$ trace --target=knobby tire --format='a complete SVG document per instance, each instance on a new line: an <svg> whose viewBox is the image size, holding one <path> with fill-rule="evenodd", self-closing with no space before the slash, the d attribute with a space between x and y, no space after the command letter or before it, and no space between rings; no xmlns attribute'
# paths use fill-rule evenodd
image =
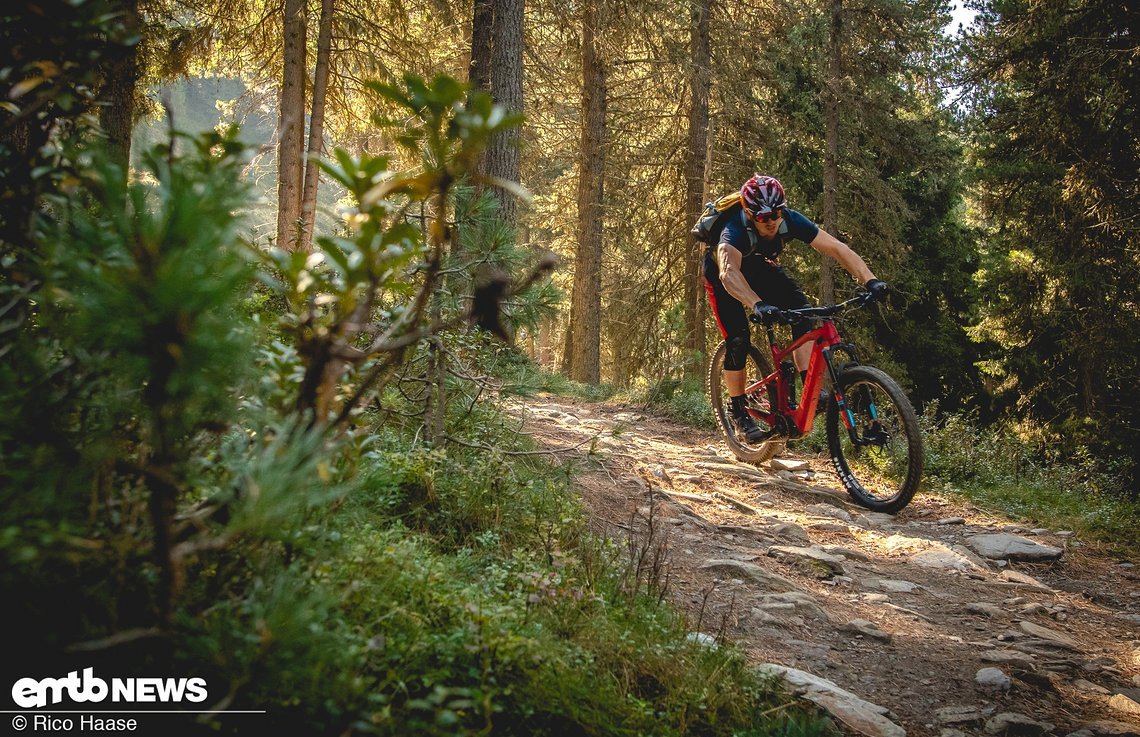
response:
<svg viewBox="0 0 1140 737"><path fill-rule="evenodd" d="M855 418L859 441L866 445L853 444L847 429L840 419L837 401L833 395L828 403L826 426L829 449L834 467L850 496L859 504L874 511L894 514L905 507L912 499L919 485L923 462L923 447L917 417L911 404L897 383L881 370L868 366L857 365L843 368L838 377L840 391Z"/></svg>
<svg viewBox="0 0 1140 737"><path fill-rule="evenodd" d="M739 460L754 464L762 464L773 458L785 447L786 441L782 439L769 441L751 445L738 438L727 410L728 395L723 385L723 367L728 345L722 341L714 353L708 367L707 384L710 400L717 423L723 434L730 449ZM772 373L771 362L756 346L750 346L746 366L746 386ZM766 424L761 420L756 420L762 428Z"/></svg>

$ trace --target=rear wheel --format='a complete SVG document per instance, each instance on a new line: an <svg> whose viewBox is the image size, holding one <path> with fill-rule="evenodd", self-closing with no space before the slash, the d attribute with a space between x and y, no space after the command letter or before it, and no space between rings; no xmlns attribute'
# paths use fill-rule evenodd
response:
<svg viewBox="0 0 1140 737"><path fill-rule="evenodd" d="M724 435L730 449L739 460L757 464L767 462L784 448L786 442L782 439L750 444L738 436L728 411L730 396L724 385L723 371L727 345L722 341L714 353L709 365L707 382L710 400L717 423ZM754 346L750 346L745 368L746 387L772 373L771 360ZM748 407L762 428L769 427L758 415L768 413L775 400L759 392L748 397Z"/></svg>
<svg viewBox="0 0 1140 737"><path fill-rule="evenodd" d="M833 394L828 406L826 425L829 448L833 464L847 491L861 505L875 511L894 513L905 507L911 500L918 486L922 472L923 450L917 418L910 402L896 382L879 369L867 366L850 366L839 372L839 391L844 399L853 429L849 430Z"/></svg>

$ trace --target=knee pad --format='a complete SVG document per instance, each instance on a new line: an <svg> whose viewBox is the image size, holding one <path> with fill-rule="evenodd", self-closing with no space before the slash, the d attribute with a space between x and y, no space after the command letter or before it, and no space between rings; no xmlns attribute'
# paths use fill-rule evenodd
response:
<svg viewBox="0 0 1140 737"><path fill-rule="evenodd" d="M746 332L741 334L735 334L727 339L727 348L724 363L724 370L739 370L745 368L747 358L750 347L750 335Z"/></svg>

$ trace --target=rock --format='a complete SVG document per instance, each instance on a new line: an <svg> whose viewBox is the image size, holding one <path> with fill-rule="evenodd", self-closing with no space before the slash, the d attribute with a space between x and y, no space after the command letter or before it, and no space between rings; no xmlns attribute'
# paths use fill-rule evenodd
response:
<svg viewBox="0 0 1140 737"><path fill-rule="evenodd" d="M998 649L982 653L980 657L983 662L1003 664L1028 668L1032 669L1036 667L1036 662L1033 657L1027 654L1013 650Z"/></svg>
<svg viewBox="0 0 1140 737"><path fill-rule="evenodd" d="M1011 689L1012 681L1001 669L993 667L987 667L979 670L976 675L975 681L980 690L989 693L996 693L1005 691Z"/></svg>
<svg viewBox="0 0 1140 737"><path fill-rule="evenodd" d="M1059 652L1068 649L1064 644L1052 640L1037 638L1031 638L1023 641L1012 643L1009 648L1028 654L1047 658L1050 664L1063 662L1070 663L1074 661L1064 659Z"/></svg>
<svg viewBox="0 0 1140 737"><path fill-rule="evenodd" d="M1073 536L1074 532L1070 530L1062 530L1055 533L1056 536L1062 538L1068 538Z"/></svg>
<svg viewBox="0 0 1140 737"><path fill-rule="evenodd" d="M829 617L825 611L810 594L800 591L793 591L784 593L764 595L755 608L770 613L785 612L789 611L809 616L822 621L828 621Z"/></svg>
<svg viewBox="0 0 1140 737"><path fill-rule="evenodd" d="M1004 582L1016 585L1022 585L1042 591L1050 593L1057 593L1055 590L1039 581L1031 576L1014 570L1004 570L999 575L1000 579Z"/></svg>
<svg viewBox="0 0 1140 737"><path fill-rule="evenodd" d="M663 465L654 465L651 469L651 473L657 478L670 484L672 480L669 474Z"/></svg>
<svg viewBox="0 0 1140 737"><path fill-rule="evenodd" d="M751 609L750 613L755 623L762 626L771 626L783 628L798 628L806 626L805 618L796 614L793 605L770 605L766 607L755 607Z"/></svg>
<svg viewBox="0 0 1140 737"><path fill-rule="evenodd" d="M1117 693L1108 700L1108 704L1110 708L1120 713L1135 716L1140 716L1140 704L1128 696L1123 694Z"/></svg>
<svg viewBox="0 0 1140 737"><path fill-rule="evenodd" d="M778 574L771 572L753 563L726 559L712 559L707 561L701 566L701 570L711 570L727 576L745 579L771 590L782 591L793 591L798 589L797 585L790 580Z"/></svg>
<svg viewBox="0 0 1140 737"><path fill-rule="evenodd" d="M1006 533L975 535L967 539L969 546L979 554L987 559L996 560L1004 559L1008 560L1041 561L1055 560L1061 557L1063 553L1062 549L1034 542L1027 538Z"/></svg>
<svg viewBox="0 0 1140 737"><path fill-rule="evenodd" d="M965 732L955 729L945 728L940 730L939 737L969 737Z"/></svg>
<svg viewBox="0 0 1140 737"><path fill-rule="evenodd" d="M783 562L790 563L806 574L821 578L828 578L835 575L841 575L845 572L840 558L813 547L779 546L771 546L766 554Z"/></svg>
<svg viewBox="0 0 1140 737"><path fill-rule="evenodd" d="M889 514L874 512L869 512L863 515L863 517L874 526L879 526L890 525L896 522L895 516Z"/></svg>
<svg viewBox="0 0 1140 737"><path fill-rule="evenodd" d="M851 535L851 528L847 525L837 522L819 522L809 525L810 529L814 531L835 533L840 534Z"/></svg>
<svg viewBox="0 0 1140 737"><path fill-rule="evenodd" d="M968 558L962 555L942 546L938 546L912 555L909 559L910 563L926 568L949 570L956 570L962 572L976 572L979 567Z"/></svg>
<svg viewBox="0 0 1140 737"><path fill-rule="evenodd" d="M937 520L936 525L961 525L965 523L965 519L961 517L948 517Z"/></svg>
<svg viewBox="0 0 1140 737"><path fill-rule="evenodd" d="M1081 725L1081 729L1099 737L1140 737L1140 728L1125 723L1112 720L1099 720Z"/></svg>
<svg viewBox="0 0 1140 737"><path fill-rule="evenodd" d="M793 523L780 523L774 525L767 529L768 533L774 536L788 541L799 542L806 544L810 543L810 538L806 531L801 527Z"/></svg>
<svg viewBox="0 0 1140 737"><path fill-rule="evenodd" d="M964 608L967 613L981 616L992 617L998 617L1003 615L1004 611L998 606L990 603L979 602L966 604Z"/></svg>
<svg viewBox="0 0 1140 737"><path fill-rule="evenodd" d="M777 477L788 481L797 481L797 475L787 470L778 470L774 473Z"/></svg>
<svg viewBox="0 0 1140 737"><path fill-rule="evenodd" d="M1112 693L1109 690L1103 687L1083 679L1079 678L1073 681L1073 687L1081 691L1103 695L1108 695Z"/></svg>
<svg viewBox="0 0 1140 737"><path fill-rule="evenodd" d="M962 545L952 545L950 549L968 559L976 565L980 569L985 569L989 562L975 554L972 550ZM1003 565L1003 561L997 561L997 565Z"/></svg>
<svg viewBox="0 0 1140 737"><path fill-rule="evenodd" d="M978 707L966 706L950 706L939 709L936 713L936 721L940 724L967 724L979 722L983 720L990 714L992 714L993 709L984 710Z"/></svg>
<svg viewBox="0 0 1140 737"><path fill-rule="evenodd" d="M828 554L862 562L869 562L873 559L863 552L836 545L818 545L816 546L811 546Z"/></svg>
<svg viewBox="0 0 1140 737"><path fill-rule="evenodd" d="M780 471L796 472L801 471L806 471L810 469L810 465L805 461L788 459L781 459L777 458L771 460L769 465L773 470Z"/></svg>
<svg viewBox="0 0 1140 737"><path fill-rule="evenodd" d="M792 692L812 702L852 729L869 737L906 737L906 731L886 717L888 709L866 701L831 682L806 672L774 664L763 664L757 668L762 673L782 678Z"/></svg>
<svg viewBox="0 0 1140 737"><path fill-rule="evenodd" d="M881 541L881 545L886 551L891 553L902 552L918 552L929 548L933 545L929 540L898 534L894 534ZM945 546L935 544L935 546L946 550Z"/></svg>
<svg viewBox="0 0 1140 737"><path fill-rule="evenodd" d="M1048 615L1050 613L1050 609L1044 605L1038 602L1031 602L1021 606L1018 610L1018 613L1022 616L1032 616L1042 614Z"/></svg>
<svg viewBox="0 0 1140 737"><path fill-rule="evenodd" d="M822 517L828 517L848 522L852 522L852 516L846 510L827 504L813 504L805 507L803 511L806 513Z"/></svg>
<svg viewBox="0 0 1140 737"><path fill-rule="evenodd" d="M860 619L855 619L838 628L842 631L849 632L885 642L890 642L892 638L891 634L882 630L874 623L868 620Z"/></svg>
<svg viewBox="0 0 1140 737"><path fill-rule="evenodd" d="M877 582L877 587L884 591L895 593L911 593L921 588L919 584L903 580L894 580L886 579Z"/></svg>
<svg viewBox="0 0 1140 737"><path fill-rule="evenodd" d="M692 642L710 649L717 649L719 646L715 636L701 632L690 632L685 637L686 641Z"/></svg>
<svg viewBox="0 0 1140 737"><path fill-rule="evenodd" d="M768 474L753 467L726 461L721 462L698 462L693 465L699 469L719 472L737 476L742 478L760 480L767 480L771 478Z"/></svg>
<svg viewBox="0 0 1140 737"><path fill-rule="evenodd" d="M1026 633L1035 637L1055 643L1067 649L1078 651L1081 649L1078 643L1067 635L1045 627L1026 621L1021 621L1019 627Z"/></svg>
<svg viewBox="0 0 1140 737"><path fill-rule="evenodd" d="M1045 734L1053 731L1055 727L1049 723L1036 721L1024 715L1006 712L997 715L987 721L985 728L986 734L997 735L1016 735L1028 737Z"/></svg>

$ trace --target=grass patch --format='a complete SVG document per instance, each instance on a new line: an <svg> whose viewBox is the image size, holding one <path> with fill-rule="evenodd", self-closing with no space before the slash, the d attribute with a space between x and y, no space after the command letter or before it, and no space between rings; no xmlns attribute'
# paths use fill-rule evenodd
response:
<svg viewBox="0 0 1140 737"><path fill-rule="evenodd" d="M1062 460L1056 457L1049 442L1014 428L979 430L966 416L958 415L937 418L932 407L920 418L926 448L925 483L934 489L944 490L987 509L998 511L1028 523L1057 530L1069 529L1087 538L1097 539L1124 549L1135 550L1140 542L1140 504L1127 498L1121 483L1121 469L1087 456Z"/></svg>

